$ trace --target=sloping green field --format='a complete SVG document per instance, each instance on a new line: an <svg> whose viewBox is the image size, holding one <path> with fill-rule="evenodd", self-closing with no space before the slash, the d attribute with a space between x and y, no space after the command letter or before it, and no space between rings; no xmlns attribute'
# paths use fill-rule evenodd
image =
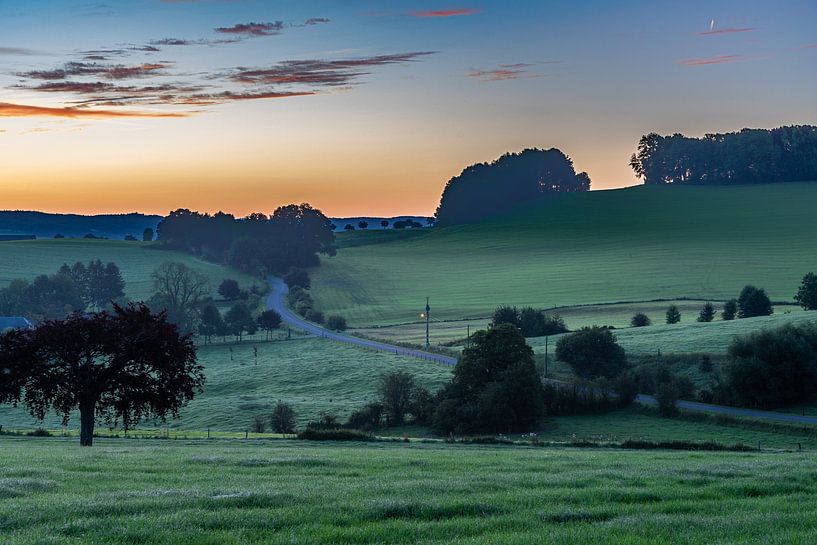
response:
<svg viewBox="0 0 817 545"><path fill-rule="evenodd" d="M635 545L686 544L807 545L817 541L817 463L810 453L722 453L468 446L433 444L312 444L289 441L242 442L103 440L90 450L62 440L0 438L0 542L9 545L59 544L154 545L367 544L622 544Z"/></svg>
<svg viewBox="0 0 817 545"><path fill-rule="evenodd" d="M382 325L415 321L430 296L433 318L443 320L486 316L499 304L530 305L541 308L606 302L685 298L722 300L736 296L743 285L750 283L766 288L773 300L790 302L804 273L817 269L817 214L813 213L817 196L817 182L733 187L644 187L561 195L510 215L476 224L435 229L384 243L382 233L352 233L335 258L325 258L321 266L313 271L313 294L323 311L344 314L353 326ZM376 244L363 244L370 234Z"/></svg>
<svg viewBox="0 0 817 545"><path fill-rule="evenodd" d="M119 266L126 284L126 295L135 301L149 298L154 291L151 275L164 261L182 262L207 276L214 293L223 278L234 278L245 288L255 283L261 285L260 280L216 264L210 263L180 252L162 250L150 243L103 240L71 239L14 241L0 242L0 287L4 287L13 279L21 278L29 280L40 274L54 274L63 263L85 262L97 259L107 262L112 261Z"/></svg>
<svg viewBox="0 0 817 545"><path fill-rule="evenodd" d="M204 365L207 379L204 392L182 411L180 419L170 423L171 429L243 432L248 429L255 415L269 415L278 399L290 403L297 413L299 428L324 412L332 413L343 419L351 412L375 398L379 378L389 371L402 370L412 373L420 384L436 392L450 376L451 367L394 354L371 351L358 347L316 338L305 338L274 342L257 342L249 338L241 343L215 344L199 348L199 360ZM49 416L44 423L38 423L22 408L0 405L0 424L6 429L32 429L40 425L52 430L59 430L61 419L55 415ZM72 418L68 429L75 430L79 425L79 418ZM253 346L258 349L258 362L256 366ZM139 428L155 427L150 422ZM100 432L106 432L105 426L100 426Z"/></svg>

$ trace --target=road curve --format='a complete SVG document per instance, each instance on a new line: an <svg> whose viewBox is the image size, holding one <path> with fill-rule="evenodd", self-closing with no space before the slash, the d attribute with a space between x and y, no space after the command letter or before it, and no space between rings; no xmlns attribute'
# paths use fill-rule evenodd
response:
<svg viewBox="0 0 817 545"><path fill-rule="evenodd" d="M284 322L307 332L312 335L336 341L360 346L380 351L422 359L446 365L455 365L458 359L451 357L360 338L327 329L307 321L292 311L286 304L286 296L288 288L281 278L271 276L268 280L271 288L266 304L266 308L274 310L280 314ZM685 410L725 415L735 417L759 419L787 423L817 425L817 417L740 408L689 401L678 401L678 407ZM656 406L658 401L652 396L639 394L635 400L643 405Z"/></svg>
<svg viewBox="0 0 817 545"><path fill-rule="evenodd" d="M268 281L272 290L267 298L266 307L279 313L285 323L303 330L315 336L385 352L417 358L452 366L457 362L456 358L414 349L402 347L356 337L339 332L329 330L304 319L291 310L286 303L287 285L279 277L269 277Z"/></svg>

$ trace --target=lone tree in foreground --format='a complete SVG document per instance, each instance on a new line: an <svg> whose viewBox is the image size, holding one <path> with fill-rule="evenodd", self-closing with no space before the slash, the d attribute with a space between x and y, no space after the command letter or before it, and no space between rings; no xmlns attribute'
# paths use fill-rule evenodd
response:
<svg viewBox="0 0 817 545"><path fill-rule="evenodd" d="M817 310L817 276L812 271L803 277L802 281L797 293L794 298L805 310Z"/></svg>
<svg viewBox="0 0 817 545"><path fill-rule="evenodd" d="M81 423L80 445L91 446L97 416L114 426L120 421L126 430L136 425L140 419L154 417L163 420L168 416L177 417L180 409L200 391L204 382L203 367L197 363L195 347L189 335L182 336L176 326L168 321L164 313L155 315L143 304L124 307L115 306L112 312L102 312L87 316L76 313L63 320L45 321L33 330L13 330L0 336L0 403L24 403L34 417L42 420L50 408L62 415L65 425L72 410L79 409Z"/></svg>

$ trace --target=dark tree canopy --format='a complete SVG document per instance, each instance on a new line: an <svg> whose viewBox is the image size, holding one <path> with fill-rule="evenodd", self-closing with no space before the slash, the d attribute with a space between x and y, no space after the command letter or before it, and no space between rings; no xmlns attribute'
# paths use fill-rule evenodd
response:
<svg viewBox="0 0 817 545"><path fill-rule="evenodd" d="M267 333L267 340L269 340L269 335L272 330L278 329L281 325L282 319L279 313L271 309L263 311L257 318L257 323L258 327Z"/></svg>
<svg viewBox="0 0 817 545"><path fill-rule="evenodd" d="M708 134L701 138L691 138L678 134L663 136L653 133L643 136L639 142L637 151L631 158L630 164L637 176L649 185L662 184L721 185L817 180L817 126L798 126L786 126L770 130L762 129L744 129L739 132L720 134Z"/></svg>
<svg viewBox="0 0 817 545"><path fill-rule="evenodd" d="M308 204L280 206L270 217L257 213L238 219L231 215L220 212L213 215L182 209L171 212L158 226L158 241L166 247L182 250L219 262L226 263L246 271L259 274L284 273L292 267L307 267L318 265L318 254L335 255L335 240L328 218Z"/></svg>
<svg viewBox="0 0 817 545"><path fill-rule="evenodd" d="M560 338L556 346L556 359L569 364L579 376L586 378L604 377L612 378L620 374L626 367L626 356L623 348L618 345L614 336L608 329L596 326L592 327L585 327L575 332Z"/></svg>
<svg viewBox="0 0 817 545"><path fill-rule="evenodd" d="M738 314L738 318L744 318L762 316L767 316L773 314L773 309L771 301L764 290L751 285L747 285L742 290L737 300Z"/></svg>
<svg viewBox="0 0 817 545"><path fill-rule="evenodd" d="M444 433L506 432L530 430L544 413L543 388L534 363L532 350L516 327L509 324L501 324L484 331L479 331L473 335L471 345L464 350L454 370L453 380L439 394L440 401L433 418L435 428Z"/></svg>
<svg viewBox="0 0 817 545"><path fill-rule="evenodd" d="M669 306L666 312L666 320L665 320L667 324L676 324L680 322L681 318L681 314L677 306L673 304Z"/></svg>
<svg viewBox="0 0 817 545"><path fill-rule="evenodd" d="M736 299L732 299L725 302L723 308L722 312L722 316L723 320L728 321L733 320L737 316L738 308L738 303Z"/></svg>
<svg viewBox="0 0 817 545"><path fill-rule="evenodd" d="M817 310L817 276L812 271L803 277L802 281L797 293L794 298L805 310Z"/></svg>
<svg viewBox="0 0 817 545"><path fill-rule="evenodd" d="M542 198L555 193L589 191L591 178L585 173L576 174L571 160L557 148L543 150L533 148L517 153L508 153L491 163L480 163L468 167L459 175L448 181L436 212L436 218L440 225L449 225L467 223L507 210L517 205Z"/></svg>
<svg viewBox="0 0 817 545"><path fill-rule="evenodd" d="M705 323L706 322L712 322L714 318L716 313L714 305L710 302L706 302L702 307L699 313L697 320L699 322Z"/></svg>
<svg viewBox="0 0 817 545"><path fill-rule="evenodd" d="M177 325L185 333L194 331L198 323L200 309L204 299L209 293L209 282L206 276L180 262L165 262L159 266L152 276L156 293L151 297L149 304L154 310L166 312L169 320Z"/></svg>
<svg viewBox="0 0 817 545"><path fill-rule="evenodd" d="M645 314L641 312L637 312L631 319L631 327L643 327L651 325L651 321L649 317Z"/></svg>
<svg viewBox="0 0 817 545"><path fill-rule="evenodd" d="M296 287L300 287L304 289L309 289L311 286L311 281L309 275L305 270L298 268L292 268L283 278L284 281L289 288Z"/></svg>
<svg viewBox="0 0 817 545"><path fill-rule="evenodd" d="M225 300L233 300L239 298L241 294L241 290L238 282L234 279L224 279L220 284L217 291Z"/></svg>
<svg viewBox="0 0 817 545"><path fill-rule="evenodd" d="M201 390L204 380L203 367L197 363L195 347L190 337L180 335L178 328L167 320L164 314L155 315L143 304L124 307L115 306L112 312L106 311L90 315L74 314L63 320L45 321L33 330L11 330L0 337L0 403L23 403L35 418L43 419L50 408L62 415L66 424L72 410L79 409L81 422L81 445L91 445L96 417L102 418L112 426L121 421L125 429L133 427L140 419L154 417L161 419L178 416L178 411Z"/></svg>

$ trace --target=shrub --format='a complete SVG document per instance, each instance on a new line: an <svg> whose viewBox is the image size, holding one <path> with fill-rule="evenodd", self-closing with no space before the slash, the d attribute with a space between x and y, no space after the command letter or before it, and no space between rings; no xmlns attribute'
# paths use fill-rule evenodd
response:
<svg viewBox="0 0 817 545"><path fill-rule="evenodd" d="M715 310L714 305L710 302L706 302L701 309L698 316L697 321L701 323L712 322L715 316Z"/></svg>
<svg viewBox="0 0 817 545"><path fill-rule="evenodd" d="M658 404L658 408L659 412L662 416L669 417L675 416L678 412L677 404L679 397L678 391L674 385L668 381L659 385L655 394L655 398Z"/></svg>
<svg viewBox="0 0 817 545"><path fill-rule="evenodd" d="M241 295L241 291L239 285L237 281L233 279L224 279L220 284L218 288L218 293L226 300L233 300L237 299Z"/></svg>
<svg viewBox="0 0 817 545"><path fill-rule="evenodd" d="M642 327L651 325L651 320L646 314L639 312L632 317L630 322L632 327Z"/></svg>
<svg viewBox="0 0 817 545"><path fill-rule="evenodd" d="M724 306L722 312L722 316L723 320L728 321L732 320L736 317L738 309L738 305L737 300L733 299L724 303Z"/></svg>
<svg viewBox="0 0 817 545"><path fill-rule="evenodd" d="M297 438L303 440L326 441L373 441L374 437L370 434L362 431L350 429L324 429L308 428L298 433Z"/></svg>
<svg viewBox="0 0 817 545"><path fill-rule="evenodd" d="M747 284L742 290L737 301L738 311L738 317L743 318L772 315L773 311L771 301L764 290Z"/></svg>
<svg viewBox="0 0 817 545"><path fill-rule="evenodd" d="M275 433L286 434L294 433L295 428L296 414L293 408L288 404L281 401L278 401L270 416L271 427Z"/></svg>
<svg viewBox="0 0 817 545"><path fill-rule="evenodd" d="M496 308L492 316L491 326L497 326L501 324L511 324L517 327L520 327L520 315L518 309L513 306L504 305Z"/></svg>
<svg viewBox="0 0 817 545"><path fill-rule="evenodd" d="M560 338L556 346L556 359L568 364L580 377L589 378L601 376L611 378L617 376L626 366L626 356L623 348L618 345L614 336L609 330L594 326L585 328Z"/></svg>
<svg viewBox="0 0 817 545"><path fill-rule="evenodd" d="M610 395L607 388L599 388L588 385L549 383L544 385L544 399L547 415L552 416L563 416L576 415L599 414L609 412L620 407L620 399Z"/></svg>
<svg viewBox="0 0 817 545"><path fill-rule="evenodd" d="M666 312L666 324L675 324L679 323L681 319L681 315L677 305L673 305L675 304L669 306Z"/></svg>
<svg viewBox="0 0 817 545"><path fill-rule="evenodd" d="M336 315L330 315L327 320L326 325L328 329L336 331L346 331L347 327L346 319L344 317Z"/></svg>
<svg viewBox="0 0 817 545"><path fill-rule="evenodd" d="M384 408L383 404L375 402L376 403L370 403L359 409L351 413L345 425L346 428L367 431L371 431L380 427L383 420Z"/></svg>
<svg viewBox="0 0 817 545"><path fill-rule="evenodd" d="M315 323L322 324L324 323L324 316L322 312L311 308L306 311L304 315L306 319Z"/></svg>
<svg viewBox="0 0 817 545"><path fill-rule="evenodd" d="M805 310L817 310L817 276L812 272L808 272L803 278L800 286L794 298Z"/></svg>
<svg viewBox="0 0 817 545"><path fill-rule="evenodd" d="M380 395L380 400L385 411L387 420L390 425L399 425L403 424L405 416L409 411L411 406L416 386L413 376L402 371L396 371L382 376L380 380L378 391Z"/></svg>
<svg viewBox="0 0 817 545"><path fill-rule="evenodd" d="M305 270L297 268L293 268L284 276L283 280L289 288L298 287L305 289L309 289L311 285L311 281L309 275Z"/></svg>
<svg viewBox="0 0 817 545"><path fill-rule="evenodd" d="M318 430L335 430L340 429L341 426L336 416L330 413L321 413L318 419L307 423L307 429Z"/></svg>
<svg viewBox="0 0 817 545"><path fill-rule="evenodd" d="M52 437L53 435L51 432L43 428L37 428L34 430L26 433L25 436L36 437Z"/></svg>

